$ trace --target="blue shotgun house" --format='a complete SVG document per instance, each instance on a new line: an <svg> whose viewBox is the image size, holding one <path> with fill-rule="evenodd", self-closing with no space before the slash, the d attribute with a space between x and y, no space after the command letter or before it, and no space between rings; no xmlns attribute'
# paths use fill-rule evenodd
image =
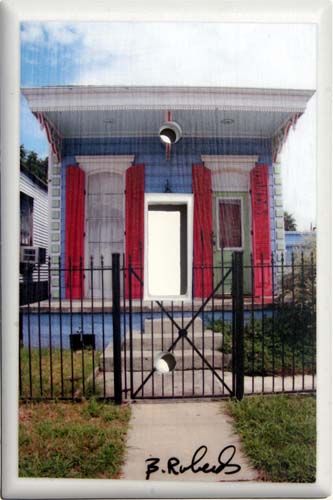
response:
<svg viewBox="0 0 333 500"><path fill-rule="evenodd" d="M208 296L220 278L219 268L230 264L232 252L242 251L244 258L244 292L256 297L272 295L271 259L278 263L285 248L281 172L278 156L290 129L305 110L313 91L245 88L60 86L54 87L22 88L22 92L32 112L45 130L50 145L49 166L49 254L55 267L60 259L65 271L60 275L51 274L51 298L88 299L93 292L95 298L112 296L111 273L102 282L99 273L84 272L92 266L100 266L101 255L106 268L111 265L111 253L124 254L124 262L138 268L144 284L133 283L132 296L136 298L174 300ZM253 273L250 269L251 261L255 265ZM231 283L226 281L226 291Z"/></svg>

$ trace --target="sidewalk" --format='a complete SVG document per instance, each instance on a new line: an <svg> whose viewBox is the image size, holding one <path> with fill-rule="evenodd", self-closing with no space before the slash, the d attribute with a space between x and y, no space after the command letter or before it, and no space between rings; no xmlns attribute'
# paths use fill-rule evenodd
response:
<svg viewBox="0 0 333 500"><path fill-rule="evenodd" d="M250 464L242 449L240 439L233 431L231 420L224 408L225 403L206 401L194 402L151 403L132 404L132 415L127 443L127 455L122 473L122 479L133 480L145 480L147 469L151 471L149 480L198 481L249 481L258 480L259 474ZM188 468L184 473L179 473L181 466ZM207 451L204 455L205 449L198 450L200 446L207 446ZM218 460L221 451L228 446L224 451ZM197 449L196 459L192 458ZM222 463L227 464L223 469ZM203 473L202 468L208 471ZM153 458L157 459L153 460L145 461Z"/></svg>

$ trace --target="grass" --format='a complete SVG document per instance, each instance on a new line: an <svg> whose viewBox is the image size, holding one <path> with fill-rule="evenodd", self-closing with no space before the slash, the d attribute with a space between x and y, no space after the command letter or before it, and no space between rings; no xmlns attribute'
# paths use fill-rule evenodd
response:
<svg viewBox="0 0 333 500"><path fill-rule="evenodd" d="M79 403L67 402L35 402L21 403L19 410L19 476L37 478L118 478L123 460L125 448L125 442L130 414L130 408L124 405L120 406L91 399Z"/></svg>
<svg viewBox="0 0 333 500"><path fill-rule="evenodd" d="M236 401L228 401L227 407L234 420L235 428L242 438L245 451L255 467L264 472L266 480L274 482L286 482L307 483L314 482L316 478L316 401L314 396L297 396L277 395L269 396L247 397L240 402Z"/></svg>
<svg viewBox="0 0 333 500"><path fill-rule="evenodd" d="M51 353L49 348L41 349L40 354L38 348L31 348L29 356L29 349L25 347L20 349L21 383L21 390L20 394L22 398L58 398L65 397L69 398L76 394L80 391L80 395L91 395L93 391L92 388L93 358L95 369L98 365L100 353L98 351L86 350L72 353L70 350L62 350L62 360L60 349L53 348ZM31 373L31 381L32 393L30 393L30 371ZM83 382L84 380L85 386L83 392ZM51 373L52 375L52 388L51 385ZM74 375L72 378L72 366ZM51 358L52 360L52 371L51 368Z"/></svg>

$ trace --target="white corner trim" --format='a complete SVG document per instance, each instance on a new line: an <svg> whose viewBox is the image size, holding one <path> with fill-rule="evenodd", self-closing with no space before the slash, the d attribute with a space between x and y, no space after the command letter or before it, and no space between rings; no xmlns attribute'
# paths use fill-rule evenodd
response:
<svg viewBox="0 0 333 500"><path fill-rule="evenodd" d="M225 172L232 172L247 173L251 171L255 166L259 158L259 155L202 155L201 158L205 164L212 172L214 174Z"/></svg>
<svg viewBox="0 0 333 500"><path fill-rule="evenodd" d="M134 155L106 155L90 156L75 156L76 161L80 166L86 173L107 171L120 174L125 172L132 164L134 160Z"/></svg>

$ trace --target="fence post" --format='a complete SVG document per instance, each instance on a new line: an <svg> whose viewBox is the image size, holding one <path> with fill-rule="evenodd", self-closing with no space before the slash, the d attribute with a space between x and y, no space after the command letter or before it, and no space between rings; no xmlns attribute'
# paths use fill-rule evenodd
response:
<svg viewBox="0 0 333 500"><path fill-rule="evenodd" d="M244 307L243 300L244 302L243 287L243 252L235 252L233 258L232 290L233 300L233 354L234 360L233 364L235 372L235 395L238 400L242 400L244 393Z"/></svg>
<svg viewBox="0 0 333 500"><path fill-rule="evenodd" d="M122 378L121 355L121 322L120 299L120 254L112 254L112 308L113 330L113 354L114 376L114 395L116 404L121 404L122 400Z"/></svg>

